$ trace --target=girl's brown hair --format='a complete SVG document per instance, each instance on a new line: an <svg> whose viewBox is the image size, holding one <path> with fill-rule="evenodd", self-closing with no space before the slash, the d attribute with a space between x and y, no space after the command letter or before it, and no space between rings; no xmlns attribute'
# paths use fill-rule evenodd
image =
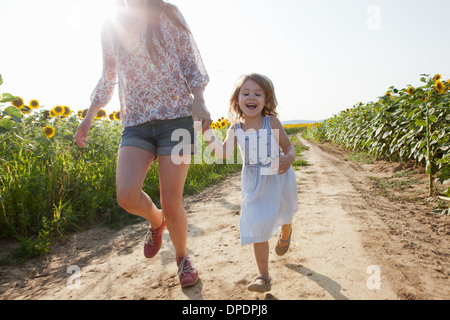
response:
<svg viewBox="0 0 450 320"><path fill-rule="evenodd" d="M146 43L148 52L154 64L157 65L160 59L159 54L153 39L154 35L156 34L158 41L164 51L165 49L165 41L161 30L160 17L161 13L167 16L172 23L179 29L186 32L190 32L187 26L180 19L177 15L175 6L172 5L162 0L147 0L147 9L148 19L146 37ZM118 20L124 31L128 29L134 18L127 14L124 0L117 0L118 14Z"/></svg>
<svg viewBox="0 0 450 320"><path fill-rule="evenodd" d="M229 114L231 122L235 124L240 121L244 120L242 111L239 106L239 97L241 89L246 81L252 80L259 84L263 90L266 98L265 105L262 111L262 116L278 116L278 113L276 112L276 108L278 104L275 93L273 82L267 77L263 75L255 73L243 75L237 81L230 99L230 103Z"/></svg>

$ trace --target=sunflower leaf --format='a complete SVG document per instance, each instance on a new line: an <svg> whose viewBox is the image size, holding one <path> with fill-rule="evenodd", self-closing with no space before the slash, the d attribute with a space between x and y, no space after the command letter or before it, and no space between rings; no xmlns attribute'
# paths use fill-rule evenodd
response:
<svg viewBox="0 0 450 320"><path fill-rule="evenodd" d="M0 119L0 133L5 133L3 132L11 131L12 129L12 121L8 118L2 118L4 119Z"/></svg>
<svg viewBox="0 0 450 320"><path fill-rule="evenodd" d="M418 126L425 126L427 125L425 120L417 120L415 124Z"/></svg>
<svg viewBox="0 0 450 320"><path fill-rule="evenodd" d="M3 93L3 98L0 102L1 103L11 102L17 100L17 97L12 95L8 93Z"/></svg>
<svg viewBox="0 0 450 320"><path fill-rule="evenodd" d="M20 111L20 110L13 106L10 106L5 109L6 114L11 115L9 116L15 117L21 119L23 118L23 114Z"/></svg>
<svg viewBox="0 0 450 320"><path fill-rule="evenodd" d="M0 85L4 84L3 83L3 79L1 73L0 75Z"/></svg>

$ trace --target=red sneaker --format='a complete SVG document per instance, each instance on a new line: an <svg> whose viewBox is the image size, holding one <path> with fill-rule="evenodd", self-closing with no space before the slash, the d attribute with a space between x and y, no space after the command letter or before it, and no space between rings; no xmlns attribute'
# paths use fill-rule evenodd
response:
<svg viewBox="0 0 450 320"><path fill-rule="evenodd" d="M178 275L180 280L180 284L182 288L184 288L189 287L194 285L198 282L199 278L198 275L198 271L193 264L190 258L191 257L179 257L177 260L178 271Z"/></svg>
<svg viewBox="0 0 450 320"><path fill-rule="evenodd" d="M165 219L162 224L157 230L153 229L150 224L150 226L146 235L144 246L144 254L146 258L153 258L159 251L161 247L162 243L162 235L166 224Z"/></svg>

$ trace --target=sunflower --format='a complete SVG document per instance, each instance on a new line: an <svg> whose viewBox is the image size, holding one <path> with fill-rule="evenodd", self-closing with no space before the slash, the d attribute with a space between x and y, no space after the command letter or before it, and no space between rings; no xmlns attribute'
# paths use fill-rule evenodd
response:
<svg viewBox="0 0 450 320"><path fill-rule="evenodd" d="M439 81L441 78L441 74L436 74L433 79L435 82Z"/></svg>
<svg viewBox="0 0 450 320"><path fill-rule="evenodd" d="M82 120L84 119L88 111L88 109L83 109L85 110L79 110L77 113L78 118Z"/></svg>
<svg viewBox="0 0 450 320"><path fill-rule="evenodd" d="M34 109L38 109L40 106L40 104L38 100L34 99L30 100L29 104L30 108Z"/></svg>
<svg viewBox="0 0 450 320"><path fill-rule="evenodd" d="M106 110L100 109L97 114L95 118L96 119L98 120L106 117L107 115L108 114L104 111Z"/></svg>
<svg viewBox="0 0 450 320"><path fill-rule="evenodd" d="M71 113L71 109L67 106L63 106L64 111L63 112L62 116L64 117L68 117Z"/></svg>
<svg viewBox="0 0 450 320"><path fill-rule="evenodd" d="M110 121L114 121L115 119L115 112L114 112L110 114L109 113L108 117Z"/></svg>
<svg viewBox="0 0 450 320"><path fill-rule="evenodd" d="M49 119L51 116L51 111L47 110L44 110L42 113L42 117L45 119Z"/></svg>
<svg viewBox="0 0 450 320"><path fill-rule="evenodd" d="M19 110L24 114L30 114L32 109L28 106L24 106Z"/></svg>
<svg viewBox="0 0 450 320"><path fill-rule="evenodd" d="M59 116L64 114L64 107L61 106L57 106L52 109L52 114L53 112L54 116Z"/></svg>
<svg viewBox="0 0 450 320"><path fill-rule="evenodd" d="M440 81L438 81L440 80L436 81L434 86L437 91L439 94L443 94L446 90L446 88L444 84Z"/></svg>
<svg viewBox="0 0 450 320"><path fill-rule="evenodd" d="M413 87L408 87L408 90L407 88L406 92L411 95L413 93L414 89Z"/></svg>
<svg viewBox="0 0 450 320"><path fill-rule="evenodd" d="M115 120L120 121L121 120L120 115L120 111L118 111L114 113Z"/></svg>
<svg viewBox="0 0 450 320"><path fill-rule="evenodd" d="M49 139L52 138L55 134L55 130L54 128L50 126L47 126L43 128L43 132L46 136L48 140Z"/></svg>
<svg viewBox="0 0 450 320"><path fill-rule="evenodd" d="M389 97L389 98L393 95L389 92L386 92L385 96Z"/></svg>
<svg viewBox="0 0 450 320"><path fill-rule="evenodd" d="M12 105L19 109L20 109L25 106L23 99L21 97L17 97L17 99L13 101L12 100Z"/></svg>

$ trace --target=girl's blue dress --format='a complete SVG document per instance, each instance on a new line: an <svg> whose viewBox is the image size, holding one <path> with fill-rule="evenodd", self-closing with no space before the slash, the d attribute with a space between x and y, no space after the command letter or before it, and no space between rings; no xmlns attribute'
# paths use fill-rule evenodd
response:
<svg viewBox="0 0 450 320"><path fill-rule="evenodd" d="M241 206L240 229L241 241L243 245L268 241L285 224L291 224L294 215L298 210L298 196L296 176L292 166L284 175L273 174L271 167L281 155L281 150L273 130L270 125L270 117L264 117L264 126L260 131L244 132L241 127L240 123L235 125L236 136L244 162L241 179L243 200Z"/></svg>

